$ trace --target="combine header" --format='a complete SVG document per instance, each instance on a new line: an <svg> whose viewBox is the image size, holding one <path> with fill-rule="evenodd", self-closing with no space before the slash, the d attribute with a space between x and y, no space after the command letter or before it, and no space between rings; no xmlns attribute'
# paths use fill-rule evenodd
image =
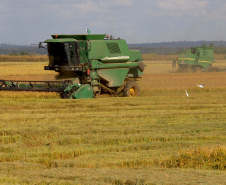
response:
<svg viewBox="0 0 226 185"><path fill-rule="evenodd" d="M68 80L56 81L14 81L0 80L0 90L25 91L40 91L59 92L62 99L63 98L77 99L82 98L92 98L104 93L114 96L128 96L133 97L139 95L139 87L135 81L143 74L144 66L140 51L134 50L129 50L126 41L121 39L115 39L104 34L85 34L83 35L80 34L76 35L52 35L52 39L48 39L43 42L40 42L39 47L42 48L47 48L49 59L49 65L44 67L45 70L55 70L58 74L57 79L66 79Z"/></svg>

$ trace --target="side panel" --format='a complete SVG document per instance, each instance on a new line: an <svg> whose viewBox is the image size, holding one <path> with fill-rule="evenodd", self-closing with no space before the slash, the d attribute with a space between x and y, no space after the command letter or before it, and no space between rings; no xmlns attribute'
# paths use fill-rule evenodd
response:
<svg viewBox="0 0 226 185"><path fill-rule="evenodd" d="M100 69L98 73L99 77L103 80L108 82L108 87L120 87L123 83L129 70L129 68L121 68L119 69Z"/></svg>
<svg viewBox="0 0 226 185"><path fill-rule="evenodd" d="M100 60L104 62L114 63L119 62L124 62L129 60L129 50L127 44L125 40L99 40L94 41L90 41L90 45L89 58L92 60Z"/></svg>
<svg viewBox="0 0 226 185"><path fill-rule="evenodd" d="M77 99L92 98L93 98L94 94L93 95L93 91L90 85L88 84L84 84L86 85L81 85L79 89L74 92L69 99L74 99L72 98Z"/></svg>
<svg viewBox="0 0 226 185"><path fill-rule="evenodd" d="M139 50L130 50L129 53L129 62L138 61L143 61L142 56Z"/></svg>
<svg viewBox="0 0 226 185"><path fill-rule="evenodd" d="M197 55L196 54L186 53L187 54L182 54L178 56L178 64L181 65L187 64L188 65L194 65L195 64Z"/></svg>
<svg viewBox="0 0 226 185"><path fill-rule="evenodd" d="M213 54L213 50L201 50L200 53L199 62L205 62L210 63L215 62L214 59Z"/></svg>
<svg viewBox="0 0 226 185"><path fill-rule="evenodd" d="M142 75L143 75L143 71L142 73L138 68L130 68L127 76L131 78L137 78Z"/></svg>

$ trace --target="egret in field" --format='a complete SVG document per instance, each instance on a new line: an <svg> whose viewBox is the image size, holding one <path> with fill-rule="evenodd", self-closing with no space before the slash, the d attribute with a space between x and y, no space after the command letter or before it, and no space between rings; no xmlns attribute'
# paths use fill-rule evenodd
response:
<svg viewBox="0 0 226 185"><path fill-rule="evenodd" d="M197 85L198 87L203 88L205 84L198 85L197 83Z"/></svg>
<svg viewBox="0 0 226 185"><path fill-rule="evenodd" d="M187 98L188 96L189 98L189 95L187 91L188 90L185 90Z"/></svg>

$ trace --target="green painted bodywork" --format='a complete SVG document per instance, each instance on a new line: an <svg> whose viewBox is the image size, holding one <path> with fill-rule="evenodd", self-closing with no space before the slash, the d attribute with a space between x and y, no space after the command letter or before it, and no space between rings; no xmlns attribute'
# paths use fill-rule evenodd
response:
<svg viewBox="0 0 226 185"><path fill-rule="evenodd" d="M63 73L69 72L74 74L74 77L79 76L81 77L82 84L88 84L92 87L94 94L101 90L100 83L104 85L109 88L119 88L124 83L125 79L132 78L136 79L140 77L143 73L144 67L141 54L139 50L129 50L128 46L125 40L121 39L113 39L105 38L106 34L77 34L75 35L52 35L52 39L48 39L44 41L47 45L48 50L49 54L49 66L44 67L47 70L55 70L56 72ZM88 70L90 70L90 74L86 74Z"/></svg>
<svg viewBox="0 0 226 185"><path fill-rule="evenodd" d="M211 66L211 64L215 62L213 52L213 48L211 47L192 47L188 49L187 49L184 54L179 54L178 57L178 63L179 67L184 67L188 66L195 67L199 67L205 70L206 69Z"/></svg>
<svg viewBox="0 0 226 185"><path fill-rule="evenodd" d="M98 75L104 80L108 82L108 87L117 87L121 86L124 81L124 78L125 80L127 73L128 75L129 68L121 68L116 70L114 69L100 69Z"/></svg>
<svg viewBox="0 0 226 185"><path fill-rule="evenodd" d="M84 84L86 85L81 85L81 87L75 92L71 95L70 99L80 99L93 98L94 96L93 90L92 89L90 85L88 84Z"/></svg>
<svg viewBox="0 0 226 185"><path fill-rule="evenodd" d="M74 42L78 43L79 47L77 49L79 50L79 54L80 58L79 63L82 64L86 63L88 61L97 60L103 63L116 63L133 62L137 62L142 61L142 57L140 51L136 50L129 50L128 46L125 40L119 39L104 39L105 35L106 34L95 35L89 34L91 35L57 35L59 36L52 35L53 39L48 39L43 42L48 43L65 43L74 44Z"/></svg>
<svg viewBox="0 0 226 185"><path fill-rule="evenodd" d="M94 94L93 95L93 91L90 85L88 84L83 85L78 83L74 83L76 84L70 85L63 91L65 92L70 91L74 91L69 98L70 99L78 99L93 98Z"/></svg>

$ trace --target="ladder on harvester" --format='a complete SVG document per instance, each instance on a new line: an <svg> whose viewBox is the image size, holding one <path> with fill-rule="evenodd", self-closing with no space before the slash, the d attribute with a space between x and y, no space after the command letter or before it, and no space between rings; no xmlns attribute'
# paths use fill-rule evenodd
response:
<svg viewBox="0 0 226 185"><path fill-rule="evenodd" d="M91 76L91 86L94 92L97 94L101 91L100 78L98 74L99 70L97 68L96 70L92 70L91 73L90 78Z"/></svg>

